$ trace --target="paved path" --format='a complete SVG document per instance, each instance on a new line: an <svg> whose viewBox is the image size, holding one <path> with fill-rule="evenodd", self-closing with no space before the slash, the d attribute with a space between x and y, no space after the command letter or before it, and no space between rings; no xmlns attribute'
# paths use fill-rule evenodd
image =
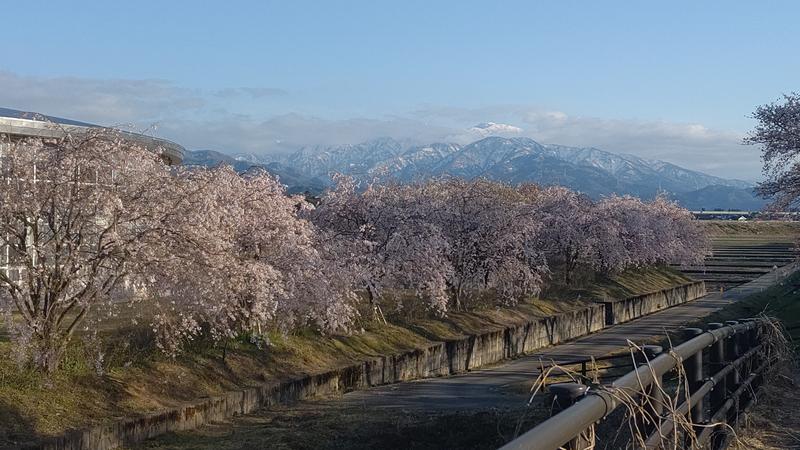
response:
<svg viewBox="0 0 800 450"><path fill-rule="evenodd" d="M480 369L464 374L443 378L435 378L384 386L345 394L338 402L354 405L384 409L427 410L458 410L520 406L528 397L522 393L503 388L507 385L529 381L535 378L542 361L567 362L592 356L597 357L627 349L627 340L641 343L665 335L667 329L674 330L689 322L708 315L733 302L764 290L798 269L798 264L793 263L724 293L713 293L689 303L681 305L603 330L568 343L558 345L490 368Z"/></svg>

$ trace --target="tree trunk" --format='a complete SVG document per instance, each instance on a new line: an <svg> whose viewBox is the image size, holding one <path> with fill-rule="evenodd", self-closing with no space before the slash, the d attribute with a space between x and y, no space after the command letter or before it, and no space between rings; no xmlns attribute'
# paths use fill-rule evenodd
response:
<svg viewBox="0 0 800 450"><path fill-rule="evenodd" d="M65 352L69 340L65 339L58 343L59 339L54 336L47 329L45 333L33 336L29 351L31 352L32 360L36 368L41 371L50 374L54 373L58 368Z"/></svg>
<svg viewBox="0 0 800 450"><path fill-rule="evenodd" d="M387 322L379 305L377 301L378 296L376 294L373 287L370 284L367 288L368 296L369 303L372 308L373 312L373 319L383 323L384 325L388 323Z"/></svg>
<svg viewBox="0 0 800 450"><path fill-rule="evenodd" d="M459 280L459 282L456 288L455 295L455 305L456 311L462 311L462 299L463 293L462 284Z"/></svg>

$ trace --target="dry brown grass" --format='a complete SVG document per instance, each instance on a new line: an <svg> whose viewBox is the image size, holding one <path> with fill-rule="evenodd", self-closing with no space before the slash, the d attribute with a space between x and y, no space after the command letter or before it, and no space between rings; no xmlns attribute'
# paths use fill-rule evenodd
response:
<svg viewBox="0 0 800 450"><path fill-rule="evenodd" d="M797 406L800 402L800 377L797 373L796 369L784 366L780 372L771 377L762 387L758 394L755 406L749 411L744 414L741 421L742 427L739 432L738 439L729 447L734 450L771 450L800 449L800 416L797 412Z"/></svg>
<svg viewBox="0 0 800 450"><path fill-rule="evenodd" d="M447 411L432 412L343 407L334 402L304 402L290 407L278 406L259 411L254 414L235 418L223 423L206 425L197 430L171 433L133 447L139 450L149 449L170 450L247 450L256 449L295 450L299 449L318 450L345 450L364 449L399 450L403 449L428 450L451 449L494 450L512 438L517 421L524 415L524 423L528 427L545 418L544 413L531 414L529 410Z"/></svg>
<svg viewBox="0 0 800 450"><path fill-rule="evenodd" d="M800 235L800 222L778 221L724 221L711 220L707 221L701 221L707 233L713 238L735 237L762 238L788 238L793 239Z"/></svg>

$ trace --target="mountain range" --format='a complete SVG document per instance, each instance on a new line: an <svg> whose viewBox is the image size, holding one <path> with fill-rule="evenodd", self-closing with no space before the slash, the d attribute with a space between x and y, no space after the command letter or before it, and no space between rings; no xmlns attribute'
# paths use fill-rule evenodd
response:
<svg viewBox="0 0 800 450"><path fill-rule="evenodd" d="M544 185L563 185L597 198L613 194L628 194L648 199L662 191L689 209L760 209L766 202L753 194L751 182L722 178L684 168L664 161L650 160L627 154L617 154L595 148L581 148L539 143L529 138L489 136L466 145L451 143L436 143L425 145L407 145L387 137L350 145L304 147L291 154L278 157L262 157L246 154L230 155L208 150L188 152L184 163L210 166L226 162L241 172L257 165L276 175L291 193L304 192L318 193L331 183L331 173L345 173L364 180L393 179L406 182L444 176L471 178L482 177L509 183L535 182Z"/></svg>

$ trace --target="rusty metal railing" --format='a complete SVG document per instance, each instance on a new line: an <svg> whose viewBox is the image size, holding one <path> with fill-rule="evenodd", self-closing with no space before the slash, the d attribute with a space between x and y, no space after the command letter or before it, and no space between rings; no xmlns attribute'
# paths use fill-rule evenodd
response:
<svg viewBox="0 0 800 450"><path fill-rule="evenodd" d="M567 376L581 381L604 380L616 379L618 376L608 372L626 368L632 369L635 367L628 353L585 358L577 359L567 361L543 363L538 369L541 374L549 373L551 377Z"/></svg>
<svg viewBox="0 0 800 450"><path fill-rule="evenodd" d="M562 411L504 446L500 450L552 450L564 447L571 450L595 448L593 425L608 416L624 403L620 398L639 399L651 420L642 420L640 424L646 438L636 446L651 449L661 448L665 443L680 442L675 434L680 430L675 423L679 416L686 416L694 427L694 443L702 446L710 443L710 449L717 450L725 448L730 439L728 424L734 426L738 418L738 414L754 400L754 394L763 380L762 371L771 362L763 353L765 331L770 324L769 319L745 319L741 321L708 324L708 329L688 328L683 330L686 341L667 352L660 352L660 347L651 347L646 363L616 380L605 389L592 389L578 383L565 383L551 386L551 390L556 396L556 403L562 407ZM663 377L671 371L682 367L685 374L685 381L688 389L683 395L682 403L670 411L665 413L658 398L653 402L653 396L663 392ZM703 353L708 353L708 364L704 364ZM706 420L707 408L711 416Z"/></svg>

